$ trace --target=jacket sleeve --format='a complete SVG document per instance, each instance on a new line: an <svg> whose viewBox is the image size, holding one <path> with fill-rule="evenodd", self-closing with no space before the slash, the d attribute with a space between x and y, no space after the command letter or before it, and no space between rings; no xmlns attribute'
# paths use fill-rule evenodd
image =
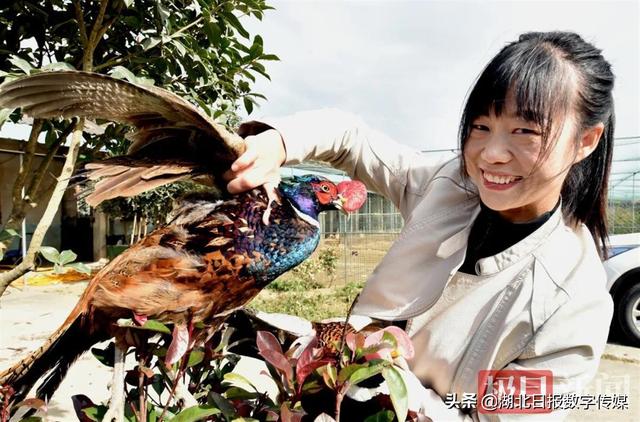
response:
<svg viewBox="0 0 640 422"><path fill-rule="evenodd" d="M593 379L597 371L606 343L613 311L613 303L609 294L603 289L597 292L591 291L570 300L559 308L540 328L534 336L532 342L519 359L507 365L506 370L551 370L553 378L553 394L562 404L561 395L573 394L579 395ZM532 414L479 414L474 415L474 420L487 421L510 421L531 420ZM561 406L549 413L535 415L535 421L562 421L572 409L561 409L568 406Z"/></svg>
<svg viewBox="0 0 640 422"><path fill-rule="evenodd" d="M445 162L434 163L424 154L407 146L399 144L380 132L369 127L355 115L335 109L323 109L312 111L301 112L282 118L264 119L259 122L248 122L241 125L239 132L243 136L256 134L270 128L274 128L281 134L286 150L286 164L296 164L306 160L324 161L346 172L350 177L363 181L368 188L377 192L390 199L400 210L403 216L412 209L430 179Z"/></svg>

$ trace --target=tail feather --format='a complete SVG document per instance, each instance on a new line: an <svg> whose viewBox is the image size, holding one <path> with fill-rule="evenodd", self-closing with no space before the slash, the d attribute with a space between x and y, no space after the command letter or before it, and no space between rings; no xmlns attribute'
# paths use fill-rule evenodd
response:
<svg viewBox="0 0 640 422"><path fill-rule="evenodd" d="M37 397L48 401L64 378L69 368L74 361L94 344L102 339L97 334L90 334L82 317L78 316L69 324L65 324L52 334L42 346L10 368L0 373L0 385L12 387L13 391L12 402L17 403L23 400L35 384L48 373L44 382L37 391Z"/></svg>

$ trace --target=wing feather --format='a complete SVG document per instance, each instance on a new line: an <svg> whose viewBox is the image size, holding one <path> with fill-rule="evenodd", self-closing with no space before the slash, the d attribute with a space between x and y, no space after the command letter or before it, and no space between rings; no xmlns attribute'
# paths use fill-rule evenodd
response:
<svg viewBox="0 0 640 422"><path fill-rule="evenodd" d="M121 157L87 165L87 177L93 180L102 179L96 184L94 192L86 198L89 205L95 205L104 200L120 196L131 196L167 183L185 178L210 174L215 178L228 169L230 165L245 149L244 139L235 134L229 132L187 101L166 90L151 86L141 86L100 74L74 71L41 72L0 85L0 108L22 107L24 113L36 118L77 117L108 120L132 126L134 130L126 135L133 141L128 153L131 158Z"/></svg>
<svg viewBox="0 0 640 422"><path fill-rule="evenodd" d="M96 206L102 201L118 197L129 197L168 183L198 176L206 173L203 169L192 163L133 159L128 157L117 157L100 162L89 163L85 166L86 172L84 176L91 180L101 179L96 184L92 193L85 198L89 205Z"/></svg>
<svg viewBox="0 0 640 422"><path fill-rule="evenodd" d="M107 76L93 73L72 71L44 72L8 82L0 87L0 107L7 108L22 107L25 113L35 118L72 117L82 117L109 120L133 126L137 131L153 126L174 127L182 129L186 128L202 137L217 143L217 148L225 151L232 157L238 157L245 149L244 141L238 135L231 133L211 119L190 103L169 91L154 86L141 86ZM146 137L138 136L134 133L138 151L144 147ZM175 138L178 143L185 138Z"/></svg>

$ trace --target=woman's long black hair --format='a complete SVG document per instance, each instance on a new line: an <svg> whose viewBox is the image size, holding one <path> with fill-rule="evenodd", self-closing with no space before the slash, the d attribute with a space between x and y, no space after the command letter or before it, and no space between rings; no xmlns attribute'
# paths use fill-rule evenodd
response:
<svg viewBox="0 0 640 422"><path fill-rule="evenodd" d="M532 32L521 35L518 40L507 45L494 57L481 74L469 95L461 120L459 133L460 145L462 152L469 135L473 121L478 117L492 112L499 116L503 111L507 95L514 95L518 115L539 125L542 129L543 150L539 163L546 157L554 142L553 123L555 118L573 111L578 119L575 136L578 143L581 131L603 122L604 131L597 147L588 157L573 165L569 171L562 188L562 211L566 220L573 225L583 223L588 227L598 245L602 247L601 254L605 255L608 235L607 216L607 189L612 157L615 117L612 93L614 78L610 65L602 56L601 51L575 33L567 32ZM467 176L463 156L462 171Z"/></svg>

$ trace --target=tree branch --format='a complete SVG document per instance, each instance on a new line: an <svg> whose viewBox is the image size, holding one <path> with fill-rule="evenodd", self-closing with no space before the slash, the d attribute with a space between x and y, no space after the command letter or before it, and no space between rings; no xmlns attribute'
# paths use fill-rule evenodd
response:
<svg viewBox="0 0 640 422"><path fill-rule="evenodd" d="M98 35L102 28L102 24L106 11L106 9L109 3L109 0L100 0L100 9L92 28L91 33L89 37L89 42L92 49L96 46L100 38Z"/></svg>
<svg viewBox="0 0 640 422"><path fill-rule="evenodd" d="M101 64L97 65L94 67L94 71L98 71L112 66L118 65L126 61L132 57L136 55L132 53L129 53L129 54L111 59Z"/></svg>
<svg viewBox="0 0 640 422"><path fill-rule="evenodd" d="M99 29L96 44L99 42L110 28L112 24L116 21L116 17L114 17L105 22L105 24Z"/></svg>
<svg viewBox="0 0 640 422"><path fill-rule="evenodd" d="M120 64L135 56L135 53L129 53L123 56L113 58L104 63L95 66L94 69L96 71ZM192 27L202 21L202 16L194 21L176 31L168 36L171 38L177 38L178 35ZM159 46L163 43L159 43L152 48L154 48Z"/></svg>
<svg viewBox="0 0 640 422"><path fill-rule="evenodd" d="M170 36L171 38L175 38L180 34L185 31L197 24L204 18L200 17L199 18L187 25L180 29L176 31L172 34Z"/></svg>
<svg viewBox="0 0 640 422"><path fill-rule="evenodd" d="M23 189L27 179L27 175L30 173L37 145L37 140L45 121L41 119L34 119L31 131L24 152L24 159L13 185L12 196L13 203L17 205L22 199L22 189Z"/></svg>
<svg viewBox="0 0 640 422"><path fill-rule="evenodd" d="M80 34L81 41L83 45L83 48L87 49L88 40L84 18L83 14L79 0L74 0L73 2L74 6L76 19L78 23Z"/></svg>
<svg viewBox="0 0 640 422"><path fill-rule="evenodd" d="M11 270L0 274L0 296L2 295L11 282L23 275L33 267L34 263L35 257L39 250L45 235L53 220L57 212L75 166L82 136L82 130L85 119L81 119L77 125L72 138L64 164L53 192L45 210L32 236L27 253L22 262Z"/></svg>
<svg viewBox="0 0 640 422"><path fill-rule="evenodd" d="M45 173L49 167L59 148L76 126L76 122L70 122L66 128L61 133L51 145L46 155L41 162L37 169L33 174L31 182L27 191L27 196L34 200L39 197L45 192L37 192L43 179Z"/></svg>

